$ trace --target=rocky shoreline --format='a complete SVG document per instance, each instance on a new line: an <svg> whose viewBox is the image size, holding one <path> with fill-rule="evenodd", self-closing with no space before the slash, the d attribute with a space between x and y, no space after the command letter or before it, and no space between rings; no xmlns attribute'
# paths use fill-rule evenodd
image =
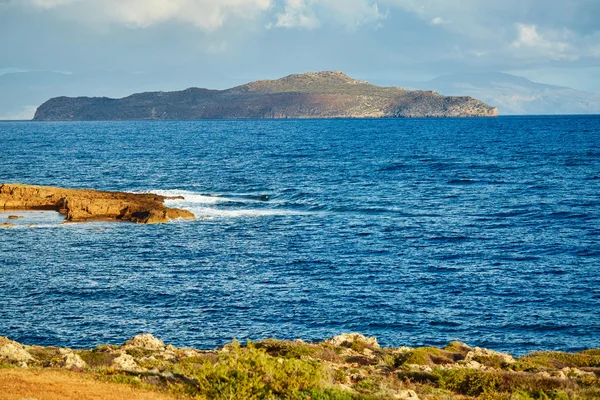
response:
<svg viewBox="0 0 600 400"><path fill-rule="evenodd" d="M72 189L44 186L39 186L19 184L0 184L0 210L53 210L65 215L65 222L81 222L98 220L111 221L123 221L148 224L164 223L174 219L195 219L194 215L188 211L179 209L166 207L163 202L171 198L154 194L140 194L120 192L111 192L82 189ZM4 227L10 227L11 223L5 222Z"/></svg>
<svg viewBox="0 0 600 400"><path fill-rule="evenodd" d="M600 349L572 353L554 352L536 352L516 358L508 354L455 342L443 348L425 347L381 348L376 339L354 333L340 335L322 342L282 341L272 339L240 345L235 341L219 349L207 351L168 345L150 334L139 335L120 345L102 345L92 349L81 350L53 347L28 346L0 337L0 367L33 370L68 370L84 374L94 374L95 379L132 385L137 388L171 394L181 398L222 399L228 398L245 399L483 399L527 400L532 399L600 399Z"/></svg>

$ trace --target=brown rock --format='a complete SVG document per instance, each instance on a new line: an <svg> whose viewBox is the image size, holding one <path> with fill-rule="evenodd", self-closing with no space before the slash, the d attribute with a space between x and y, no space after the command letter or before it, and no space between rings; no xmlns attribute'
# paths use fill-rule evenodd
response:
<svg viewBox="0 0 600 400"><path fill-rule="evenodd" d="M152 194L139 194L119 192L106 192L82 189L73 189L15 184L0 184L0 209L13 209L54 210L66 215L66 221L73 222L80 222L94 220L116 220L150 224L167 222L173 219L195 219L194 215L188 211L165 207L164 202L168 197Z"/></svg>
<svg viewBox="0 0 600 400"><path fill-rule="evenodd" d="M8 217L9 220L14 220L21 219L24 217L20 216L11 215L9 216Z"/></svg>

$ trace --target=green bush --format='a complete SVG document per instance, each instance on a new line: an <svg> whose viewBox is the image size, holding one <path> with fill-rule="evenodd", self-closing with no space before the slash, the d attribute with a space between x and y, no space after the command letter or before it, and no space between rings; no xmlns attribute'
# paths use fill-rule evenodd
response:
<svg viewBox="0 0 600 400"><path fill-rule="evenodd" d="M450 390L456 393L472 396L478 396L482 394L491 393L495 392L500 385L502 381L498 376L476 370L468 369L453 369L449 370L441 369L433 370L433 375L438 377L437 383L440 388Z"/></svg>
<svg viewBox="0 0 600 400"><path fill-rule="evenodd" d="M83 351L78 351L77 354L87 363L89 367L93 368L98 367L107 367L111 365L113 360L117 357L117 355L103 351L93 350L91 351L85 350Z"/></svg>
<svg viewBox="0 0 600 400"><path fill-rule="evenodd" d="M454 357L453 353L438 348L430 347L421 347L406 353L398 355L396 364L399 366L406 364L427 365L433 366L434 365L448 364L454 362Z"/></svg>
<svg viewBox="0 0 600 400"><path fill-rule="evenodd" d="M246 399L295 398L305 391L322 389L325 380L325 376L319 363L294 359L275 358L267 354L264 349L259 349L250 344L244 349L235 340L227 351L222 351L219 355L218 362L214 364L207 360L188 360L184 363L177 364L174 368L174 372L183 374L195 380L194 386L198 395L213 399Z"/></svg>
<svg viewBox="0 0 600 400"><path fill-rule="evenodd" d="M561 369L565 367L574 367L578 368L591 367L600 367L600 354L598 354L598 350L588 350L583 352L577 353L547 352L536 352L519 358L515 367L519 370L533 370L541 368L552 369Z"/></svg>

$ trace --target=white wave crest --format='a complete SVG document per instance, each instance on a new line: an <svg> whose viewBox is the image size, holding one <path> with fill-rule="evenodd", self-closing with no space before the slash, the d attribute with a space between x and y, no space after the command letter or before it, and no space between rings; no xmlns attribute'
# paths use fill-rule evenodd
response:
<svg viewBox="0 0 600 400"><path fill-rule="evenodd" d="M308 214L308 212L277 208L270 208L268 207L281 202L277 201L265 201L254 194L246 193L238 193L226 195L209 195L183 190L156 190L151 192L153 193L168 197L182 197L182 199L170 199L165 201L166 206L183 209L191 212L198 218L225 218L248 217L298 215ZM239 208L222 208L228 203L233 207L241 207ZM242 208L244 203L252 206L250 208Z"/></svg>
<svg viewBox="0 0 600 400"><path fill-rule="evenodd" d="M299 215L307 214L309 213L290 210L276 209L221 209L205 207L193 207L186 209L191 212L198 218L227 218L250 217L276 216Z"/></svg>

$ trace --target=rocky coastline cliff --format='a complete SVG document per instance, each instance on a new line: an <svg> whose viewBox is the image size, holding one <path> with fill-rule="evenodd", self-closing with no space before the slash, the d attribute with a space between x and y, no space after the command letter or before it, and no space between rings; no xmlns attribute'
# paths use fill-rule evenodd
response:
<svg viewBox="0 0 600 400"><path fill-rule="evenodd" d="M454 341L443 348L429 347L382 348L375 338L354 333L339 335L321 342L285 341L270 339L242 344L234 342L213 350L174 347L149 334L138 335L121 345L101 345L91 349L76 349L25 345L0 336L0 398L73 399L257 399L358 400L400 399L409 400L469 400L600 399L600 350L587 350L576 353L553 352L536 352L519 357ZM123 386L134 390L119 396L109 394L124 392Z"/></svg>
<svg viewBox="0 0 600 400"><path fill-rule="evenodd" d="M70 189L54 187L17 184L0 184L0 210L53 210L65 215L65 221L70 222L80 222L96 220L121 221L150 224L163 223L175 219L195 219L194 215L188 211L179 209L166 207L163 202L169 197L152 194L142 194L118 192L107 192L84 189Z"/></svg>
<svg viewBox="0 0 600 400"><path fill-rule="evenodd" d="M497 108L470 97L460 97L444 96L432 91L412 91L396 87L381 87L353 79L340 71L291 75L277 80L258 81L225 90L215 90L191 88L182 91L138 93L121 99L85 97L59 97L48 100L37 109L33 120L42 121L102 120L187 120L210 119L274 119L297 118L403 118L426 117L494 117L498 115Z"/></svg>

